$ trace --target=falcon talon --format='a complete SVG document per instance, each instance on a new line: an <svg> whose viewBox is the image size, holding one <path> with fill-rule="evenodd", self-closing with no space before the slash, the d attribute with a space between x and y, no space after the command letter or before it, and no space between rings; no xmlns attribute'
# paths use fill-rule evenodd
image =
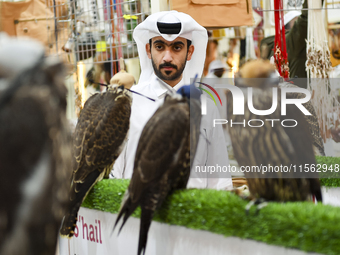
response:
<svg viewBox="0 0 340 255"><path fill-rule="evenodd" d="M260 210L268 205L268 203L265 199L261 198L257 198L259 199L255 199L251 201L247 204L245 210L246 208L246 214L248 217L251 207L255 205L256 206L256 210L255 215L258 215Z"/></svg>
<svg viewBox="0 0 340 255"><path fill-rule="evenodd" d="M255 201L253 200L251 201L247 204L245 208L245 212L248 217L250 209L255 203Z"/></svg>
<svg viewBox="0 0 340 255"><path fill-rule="evenodd" d="M256 214L257 215L258 215L260 210L268 205L268 202L261 202L261 203L257 205Z"/></svg>

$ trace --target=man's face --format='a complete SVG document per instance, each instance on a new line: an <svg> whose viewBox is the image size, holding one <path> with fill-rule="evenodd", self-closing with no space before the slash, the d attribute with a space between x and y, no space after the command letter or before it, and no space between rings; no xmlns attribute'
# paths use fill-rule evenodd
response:
<svg viewBox="0 0 340 255"><path fill-rule="evenodd" d="M187 45L187 41L185 38L179 37L172 41L166 41L163 37L160 36L152 38L151 43L146 45L146 49L149 59L151 59L155 74L161 79L171 86L175 86L182 78L182 74L186 64L186 61L190 60L194 50L194 46L190 45L188 50Z"/></svg>

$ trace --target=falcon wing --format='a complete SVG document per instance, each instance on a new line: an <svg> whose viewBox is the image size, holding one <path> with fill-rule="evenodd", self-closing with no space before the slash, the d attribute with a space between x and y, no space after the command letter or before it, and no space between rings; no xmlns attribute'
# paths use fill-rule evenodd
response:
<svg viewBox="0 0 340 255"><path fill-rule="evenodd" d="M308 128L312 136L313 142L313 146L315 146L316 150L315 149L316 155L320 155L324 156L325 154L324 150L324 146L320 131L318 120L315 109L310 101L307 102L302 105L312 114L310 115L305 115L306 120L308 124ZM299 99L305 98L306 95L302 93L292 92L288 93L287 94L287 98L301 98ZM279 86L281 88L287 87L294 88L299 88L299 87L290 83L284 82L286 83L280 83Z"/></svg>
<svg viewBox="0 0 340 255"><path fill-rule="evenodd" d="M69 208L66 215L60 231L62 236L72 237L74 233L74 229L76 225L78 210L91 188L104 177L108 175L111 170L115 160L119 155L123 146L123 142L127 136L131 107L131 100L129 96L125 96L116 90L110 90L104 93L93 95L86 103L81 113L74 135L74 152L75 168L71 187Z"/></svg>
<svg viewBox="0 0 340 255"><path fill-rule="evenodd" d="M279 106L271 115L262 116L256 115L250 112L248 108L247 99L244 103L245 115L233 115L233 99L230 92L227 95L227 107L229 122L232 120L233 123L241 123L245 120L245 127L241 124L236 124L229 128L230 135L235 156L240 166L259 166L265 163L270 163L274 165L281 164L287 164L295 152L290 140L288 136L279 122L281 118ZM258 89L253 88L253 105L255 109L262 110L270 109L272 105L272 90ZM260 120L264 123L262 127L250 127L248 124L248 120ZM262 123L259 121L254 121L249 124L258 126ZM278 105L280 105L280 96L278 96ZM266 119L271 119L274 121L266 121Z"/></svg>
<svg viewBox="0 0 340 255"><path fill-rule="evenodd" d="M129 127L129 119L131 111L131 105L128 98L119 95L108 90L107 92L93 95L87 102L82 111L75 131L74 140L74 149L75 161L76 159L74 170L75 176L74 180L80 182L84 180L89 173L90 169L94 170L100 168L102 169L112 165L115 159L119 156L122 146L121 146L126 137Z"/></svg>
<svg viewBox="0 0 340 255"><path fill-rule="evenodd" d="M196 153L200 134L200 127L202 114L201 113L201 105L200 100L196 100L191 98L190 101L190 168L192 167L194 158L195 158Z"/></svg>
<svg viewBox="0 0 340 255"><path fill-rule="evenodd" d="M142 132L137 149L133 174L129 190L130 196L133 203L139 200L144 188L163 176L166 171L179 164L179 160L183 151L185 151L185 144L188 138L189 132L189 104L184 100L180 102L171 99L165 101L163 106L160 107L145 126Z"/></svg>

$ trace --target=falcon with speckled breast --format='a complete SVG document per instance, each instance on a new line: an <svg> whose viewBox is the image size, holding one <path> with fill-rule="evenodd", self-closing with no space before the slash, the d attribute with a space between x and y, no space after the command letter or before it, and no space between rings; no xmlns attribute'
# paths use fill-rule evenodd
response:
<svg viewBox="0 0 340 255"><path fill-rule="evenodd" d="M309 126L302 112L295 105L287 104L287 112L285 116L281 116L281 91L278 87L278 97L277 109L271 114L263 116L256 115L249 111L247 99L245 95L244 107L245 111L244 115L233 115L233 98L231 93L227 93L227 115L230 121L239 123L245 121L246 124L251 119L262 120L264 124L260 127L251 127L248 125L235 125L228 127L234 153L236 160L240 166L256 167L265 166L297 166L308 164L316 164L313 148L312 137L309 131ZM286 173L282 171L267 173L255 172L245 172L250 192L257 199L261 198L270 201L301 201L308 200L313 194L321 203L322 199L319 180L317 173L311 173L307 176L299 176L293 171ZM240 71L240 78L235 78L235 84L246 91L247 87L253 87L253 105L256 110L266 110L272 108L273 95L272 88L277 86L279 80L273 76L275 69L268 61L257 60L257 61L248 62ZM294 127L284 127L280 122L285 119L292 119L297 120L298 125ZM279 120L274 124L267 119ZM259 77L264 79L250 79Z"/></svg>
<svg viewBox="0 0 340 255"><path fill-rule="evenodd" d="M64 219L60 232L61 236L71 238L73 235L77 220L78 211L83 201L93 186L99 181L108 177L116 160L124 147L129 128L129 120L131 112L131 108L132 98L131 93L128 89L134 84L134 77L124 71L121 71L111 78L110 84L106 92L93 94L86 102L82 110L74 133L73 150L74 161L73 168L73 176L70 193L70 204Z"/></svg>

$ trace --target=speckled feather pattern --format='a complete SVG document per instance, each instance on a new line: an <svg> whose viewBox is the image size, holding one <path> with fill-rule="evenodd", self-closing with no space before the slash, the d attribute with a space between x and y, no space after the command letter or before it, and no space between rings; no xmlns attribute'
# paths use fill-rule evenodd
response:
<svg viewBox="0 0 340 255"><path fill-rule="evenodd" d="M79 181L86 177L87 171L83 172L82 165L85 165L103 168L113 163L120 153L119 149L121 145L126 138L129 127L129 119L131 112L131 98L127 96L120 97L116 100L122 93L117 93L116 90L112 91L110 90L106 92L95 94L88 99L80 115L74 135L74 153L76 161L74 168L75 176L75 181Z"/></svg>
<svg viewBox="0 0 340 255"><path fill-rule="evenodd" d="M87 100L81 113L74 133L73 148L74 161L73 172L73 177L70 195L70 206L62 227L60 232L62 236L72 237L77 219L77 214L80 206L93 185L104 178L107 178L112 169L114 163L121 152L126 141L129 128L129 120L131 112L131 103L132 101L130 92L116 87L114 87L103 93L98 93L93 95Z"/></svg>
<svg viewBox="0 0 340 255"><path fill-rule="evenodd" d="M316 155L323 156L325 156L324 147L323 141L321 135L318 120L315 109L314 108L310 100L308 102L303 104L303 106L313 115L305 115L306 120L309 126L309 130L312 136L313 140L314 151ZM300 93L295 93L288 93L286 94L287 98L304 98L306 94ZM280 88L287 87L294 88L298 88L297 86L287 82L286 82L278 84Z"/></svg>
<svg viewBox="0 0 340 255"><path fill-rule="evenodd" d="M278 105L276 111L269 115L263 116L255 115L249 111L246 99L244 105L245 115L233 115L233 99L230 92L227 95L227 108L229 121L238 122L245 120L247 126L239 125L233 125L233 127L228 127L231 139L235 157L240 166L256 166L265 165L280 166L281 164L285 166L305 164L315 164L315 160L310 133L305 131L308 130L308 124L300 111L288 105L286 116L281 116L281 99L280 90L278 90ZM305 179L301 178L294 178L294 172L290 173L288 178L282 178L282 174L280 172L271 174L272 178L268 178L268 174L256 173L245 173L251 194L255 197L275 201L302 201L307 199L309 194L320 194L320 188L319 180L316 178ZM270 109L272 105L272 89L257 89L253 88L253 104L255 109L262 110ZM280 122L284 119L295 119L299 124L293 128L286 128L282 127ZM264 126L257 128L253 127L249 127L247 123L251 119L260 119L264 122ZM267 119L276 119L281 120L275 122L272 128L272 121L264 121ZM252 123L252 125L259 125L259 123ZM317 177L317 175L310 175L310 177Z"/></svg>

